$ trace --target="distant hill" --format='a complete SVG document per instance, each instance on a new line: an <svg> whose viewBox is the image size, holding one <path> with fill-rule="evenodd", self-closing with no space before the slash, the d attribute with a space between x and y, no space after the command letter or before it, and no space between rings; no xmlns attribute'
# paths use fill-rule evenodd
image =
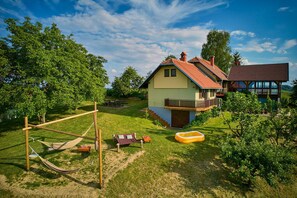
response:
<svg viewBox="0 0 297 198"><path fill-rule="evenodd" d="M282 90L288 91L292 91L293 87L292 89L292 86L288 85L282 85Z"/></svg>

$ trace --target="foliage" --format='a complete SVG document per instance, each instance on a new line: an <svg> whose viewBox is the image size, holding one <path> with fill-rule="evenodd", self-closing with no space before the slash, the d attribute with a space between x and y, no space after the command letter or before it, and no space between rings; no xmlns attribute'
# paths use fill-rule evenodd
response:
<svg viewBox="0 0 297 198"><path fill-rule="evenodd" d="M102 57L87 54L87 50L81 45L76 43L70 36L66 36L61 33L56 24L43 28L41 23L32 23L28 17L21 23L14 19L9 19L5 20L9 34L7 37L0 40L1 53L0 86L0 102L1 112L12 109L16 110L19 116L27 115L31 117L34 115L44 115L50 109L60 108L69 109L75 109L83 100L94 100L98 102L103 102L105 91L104 87L108 82L107 74L102 64L107 61Z"/></svg>
<svg viewBox="0 0 297 198"><path fill-rule="evenodd" d="M269 185L274 185L278 182L286 181L291 175L295 171L294 167L296 163L294 148L296 136L295 128L297 127L296 110L289 112L282 112L276 115L272 110L272 102L268 99L267 106L272 116L267 120L261 120L257 114L261 111L261 104L257 101L257 97L253 94L246 95L238 92L229 95L225 104L227 110L231 112L231 118L229 119L224 118L230 129L233 133L226 138L222 144L221 151L221 157L226 161L229 166L233 167L232 176L239 180L244 184L251 186L255 180L256 177L261 177L268 182ZM234 127L230 126L232 122L236 126Z"/></svg>
<svg viewBox="0 0 297 198"><path fill-rule="evenodd" d="M147 107L147 101L128 99L128 108L112 108L100 107L97 121L102 133L102 141L110 147L103 150L104 173L103 178L105 182L104 197L118 197L119 193L123 197L180 197L182 192L184 197L273 197L297 197L296 181L285 185L279 184L275 189L258 179L253 190L248 190L229 178L227 174L229 170L218 156L219 152L218 142L229 131L223 123L222 116L210 119L203 125L189 130L199 130L206 136L206 140L202 143L182 144L175 142L174 135L178 130L169 128L164 129L153 124L151 120L145 119L143 109ZM35 139L35 142L30 141L30 145L47 159L53 163L59 162L63 168L81 168L75 175L76 181L87 181L81 184L73 183L72 178L60 176L44 167L39 160L29 160L33 171L37 170L39 174L24 174L25 159L24 155L24 136L19 134L23 124L7 125L6 130L0 134L0 154L1 158L0 169L0 176L5 175L9 184L0 186L0 194L6 197L22 197L37 194L40 188L34 186L34 191L23 191L29 183L40 183L45 189L44 193L52 192L51 196L71 196L84 197L91 187L97 186L98 176L98 154L94 149L85 158L79 153L67 151L47 153L37 139L55 142L74 139L72 137L41 130L35 130L30 133ZM144 145L143 151L140 148L140 144L122 147L120 155L115 155L114 151L116 146L111 137L115 134L125 134L137 132L137 139L147 135L152 138L153 142ZM75 132L79 134L87 128L92 120L93 115L89 115L51 125L55 129ZM82 113L93 108L93 102L85 102L82 107L72 113ZM48 114L48 119L52 120L70 115L60 112L56 114ZM102 192L94 188L93 196L100 197ZM145 151L145 153L131 162L131 157ZM93 140L83 140L82 144L94 144ZM130 162L124 169L118 169L124 164ZM4 130L3 123L0 123L0 131ZM225 117L229 117L229 113L223 112ZM109 177L109 172L117 174ZM69 159L80 158L73 160L69 165ZM84 185L90 181L91 185ZM74 189L73 184L79 187ZM93 135L92 131L89 135Z"/></svg>
<svg viewBox="0 0 297 198"><path fill-rule="evenodd" d="M289 85L282 85L282 90L287 91L292 91L293 87Z"/></svg>
<svg viewBox="0 0 297 198"><path fill-rule="evenodd" d="M193 126L198 126L202 125L207 122L209 118L214 117L216 117L220 115L220 111L219 108L215 107L213 108L209 111L201 112L200 114L196 115L195 119L189 124L184 127L184 128L195 127Z"/></svg>
<svg viewBox="0 0 297 198"><path fill-rule="evenodd" d="M258 126L250 128L248 132L243 134L240 139L229 136L223 141L222 148L221 157L226 161L228 165L234 168L231 175L242 183L251 186L255 180L256 177L261 177L267 181L271 185L275 185L279 181L285 181L289 179L294 170L294 167L296 164L293 153L289 149L272 144L266 141L265 131L266 132L265 127Z"/></svg>
<svg viewBox="0 0 297 198"><path fill-rule="evenodd" d="M242 64L242 58L239 52L237 50L232 56L234 65L239 66Z"/></svg>
<svg viewBox="0 0 297 198"><path fill-rule="evenodd" d="M293 92L291 94L291 99L290 97L291 103L293 106L297 106L297 79L295 79L295 81L294 79L292 84L293 86L292 90Z"/></svg>
<svg viewBox="0 0 297 198"><path fill-rule="evenodd" d="M141 77L133 67L130 66L126 68L123 74L119 77L115 77L114 81L112 84L113 93L115 97L125 97L134 96L142 93L141 91L140 93L139 87L142 83L144 79L145 78Z"/></svg>
<svg viewBox="0 0 297 198"><path fill-rule="evenodd" d="M297 129L296 131L297 125L297 110L295 109L283 109L277 113L271 113L271 115L267 121L267 125L271 126L270 127L269 134L269 139L270 137L272 143L279 145L283 147L290 148L294 149L296 143L297 133Z"/></svg>
<svg viewBox="0 0 297 198"><path fill-rule="evenodd" d="M158 120L156 119L152 122L156 125L162 127L162 123Z"/></svg>
<svg viewBox="0 0 297 198"><path fill-rule="evenodd" d="M238 137L242 136L246 128L249 127L250 123L252 123L257 122L258 118L258 113L262 112L262 106L260 102L258 100L257 95L253 93L249 94L245 94L240 92L236 92L235 94L234 92L227 95L227 99L224 103L224 109L231 112L231 118L229 119L225 119L225 123L227 124L234 135ZM237 123L239 124L234 127L231 126L230 122L239 122Z"/></svg>
<svg viewBox="0 0 297 198"><path fill-rule="evenodd" d="M232 61L231 49L229 45L230 39L230 34L225 31L221 31L213 30L208 33L207 38L207 43L204 43L202 47L201 56L203 59L210 60L211 56L215 56L215 64L219 67L225 72L228 72L229 69Z"/></svg>
<svg viewBox="0 0 297 198"><path fill-rule="evenodd" d="M211 109L212 118L213 117L218 117L220 114L220 109L217 107L215 107Z"/></svg>
<svg viewBox="0 0 297 198"><path fill-rule="evenodd" d="M167 55L169 56L165 57L164 61L174 58L172 59L178 59L173 55Z"/></svg>

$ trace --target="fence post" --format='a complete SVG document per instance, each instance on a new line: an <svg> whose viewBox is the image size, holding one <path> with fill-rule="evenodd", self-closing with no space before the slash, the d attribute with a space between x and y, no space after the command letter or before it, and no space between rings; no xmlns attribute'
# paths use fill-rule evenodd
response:
<svg viewBox="0 0 297 198"><path fill-rule="evenodd" d="M25 120L25 129L26 127L25 134L25 144L26 160L26 170L29 171L30 169L29 154L29 135L28 122L28 118L26 115Z"/></svg>

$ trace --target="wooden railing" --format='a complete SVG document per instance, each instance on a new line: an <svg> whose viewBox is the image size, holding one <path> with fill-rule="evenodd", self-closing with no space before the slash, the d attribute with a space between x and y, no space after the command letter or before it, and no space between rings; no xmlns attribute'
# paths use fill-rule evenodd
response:
<svg viewBox="0 0 297 198"><path fill-rule="evenodd" d="M167 98L166 100L165 98L165 106L172 107L180 107L197 108L204 108L216 105L219 106L220 106L220 102L218 98L206 100L199 101L195 100L181 100L171 99Z"/></svg>

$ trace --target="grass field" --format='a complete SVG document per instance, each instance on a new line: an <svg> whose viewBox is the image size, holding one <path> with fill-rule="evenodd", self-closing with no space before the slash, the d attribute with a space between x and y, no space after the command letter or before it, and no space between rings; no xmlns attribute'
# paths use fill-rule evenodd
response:
<svg viewBox="0 0 297 198"><path fill-rule="evenodd" d="M189 130L199 130L205 134L206 140L200 143L186 144L181 144L175 141L174 136L176 132L186 130L167 129L154 125L152 120L146 119L144 109L147 105L147 101L129 100L127 107L119 108L99 107L98 118L98 126L102 129L104 164L103 169L104 189L98 190L98 165L97 154L94 150L88 155L69 150L51 153L44 149L37 139L58 142L74 138L41 130L31 130L30 136L36 140L29 143L40 155L59 166L67 169L80 168L80 171L71 175L62 176L45 168L37 159L31 160L31 171L27 173L24 169L25 159L23 126L19 123L1 123L0 127L0 197L108 197L295 197L297 193L297 186L295 182L273 188L265 184L262 180L258 180L254 189L250 190L238 185L237 181L231 180L228 175L229 170L219 157L219 145L228 130L220 117L210 119L206 124ZM112 140L112 134L136 133L138 137L149 135L153 141L144 145L143 151L138 143L124 148L118 153ZM51 128L69 131L80 134L92 123L92 115L82 117L51 125ZM74 113L79 113L92 110L92 103L86 103ZM63 116L57 114L50 114L47 119L53 120ZM82 144L92 144L92 141L86 140ZM94 131L90 131L88 136L94 136Z"/></svg>

